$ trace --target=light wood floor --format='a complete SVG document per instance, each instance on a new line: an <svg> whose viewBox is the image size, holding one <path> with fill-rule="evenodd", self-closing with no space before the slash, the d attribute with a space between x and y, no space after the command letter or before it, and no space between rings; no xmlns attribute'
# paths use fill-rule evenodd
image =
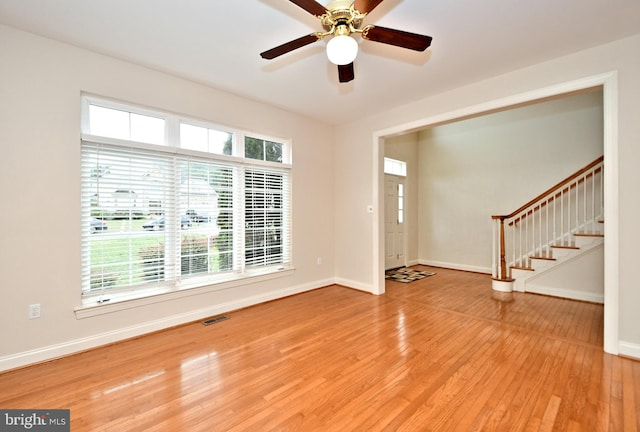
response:
<svg viewBox="0 0 640 432"><path fill-rule="evenodd" d="M333 286L227 314L231 319L209 326L196 323L0 375L0 408L70 408L73 431L458 431L638 431L640 427L640 362L602 353L603 307L598 305L528 294L498 295L491 290L489 276L434 268L438 275L410 284L388 282L385 296L374 296L338 286Z"/></svg>

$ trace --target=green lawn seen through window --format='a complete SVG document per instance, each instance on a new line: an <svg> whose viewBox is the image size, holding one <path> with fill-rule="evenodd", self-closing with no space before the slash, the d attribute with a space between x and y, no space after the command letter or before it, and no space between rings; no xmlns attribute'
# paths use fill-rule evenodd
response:
<svg viewBox="0 0 640 432"><path fill-rule="evenodd" d="M164 230L145 230L142 226L154 219L107 220L106 230L93 233L90 238L91 270L90 290L124 287L154 281L162 281L164 276ZM185 274L220 271L222 261L216 240L208 237L204 224L194 222L190 228L181 231L180 235L182 244L181 273ZM152 251L153 263L149 263L149 251ZM150 277L150 264L152 276Z"/></svg>

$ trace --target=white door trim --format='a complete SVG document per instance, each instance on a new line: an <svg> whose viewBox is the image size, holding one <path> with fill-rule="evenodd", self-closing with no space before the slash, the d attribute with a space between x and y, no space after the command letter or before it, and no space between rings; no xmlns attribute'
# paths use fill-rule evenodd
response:
<svg viewBox="0 0 640 432"><path fill-rule="evenodd" d="M613 354L619 354L619 279L618 275L619 227L618 203L619 199L618 172L619 159L618 128L618 75L616 71L606 73L535 90L440 114L377 131L373 135L373 182L374 206L377 210L373 216L373 263L374 275L373 286L374 294L384 294L384 205L384 176L383 165L385 137L419 130L440 123L533 101L596 87L603 86L604 138L604 152L605 168L604 172L605 230L604 295L604 351Z"/></svg>

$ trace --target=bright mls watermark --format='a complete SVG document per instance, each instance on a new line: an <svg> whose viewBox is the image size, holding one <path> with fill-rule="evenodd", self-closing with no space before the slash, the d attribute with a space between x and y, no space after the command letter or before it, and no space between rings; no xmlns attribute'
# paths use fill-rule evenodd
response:
<svg viewBox="0 0 640 432"><path fill-rule="evenodd" d="M55 409L51 410L35 409L0 409L0 432L34 431L35 432L70 432L70 410L66 409Z"/></svg>

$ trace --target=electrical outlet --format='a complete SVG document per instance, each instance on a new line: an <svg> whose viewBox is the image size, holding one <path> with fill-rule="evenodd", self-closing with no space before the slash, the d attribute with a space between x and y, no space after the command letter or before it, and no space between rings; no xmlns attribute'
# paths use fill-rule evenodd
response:
<svg viewBox="0 0 640 432"><path fill-rule="evenodd" d="M36 319L40 318L41 314L41 308L40 304L33 304L29 305L29 319Z"/></svg>
<svg viewBox="0 0 640 432"><path fill-rule="evenodd" d="M322 263L322 257L318 257L317 260L317 265L321 265Z"/></svg>

